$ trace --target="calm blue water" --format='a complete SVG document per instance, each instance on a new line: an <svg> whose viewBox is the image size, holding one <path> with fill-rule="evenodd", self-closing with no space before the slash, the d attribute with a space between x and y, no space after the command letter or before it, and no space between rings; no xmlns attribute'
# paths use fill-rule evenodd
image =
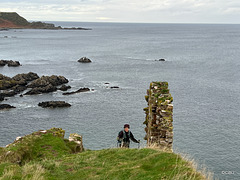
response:
<svg viewBox="0 0 240 180"><path fill-rule="evenodd" d="M116 147L116 135L121 130L124 123L130 123L132 131L136 138L142 140L142 146L146 145L143 139L145 135L143 122L145 115L142 109L147 106L144 97L151 81L168 81L170 90L174 100L174 150L188 154L201 164L205 164L219 179L240 179L240 159L239 155L240 139L239 107L240 101L239 95L240 89L240 25L206 25L174 24L138 24L55 22L55 24L67 27L76 26L94 28L90 31L46 30L18 30L0 31L0 59L9 59L18 60L24 65L16 68L0 67L0 73L11 77L19 73L35 72L40 75L63 75L70 80L71 91L84 87L91 87L95 91L68 96L64 96L59 92L42 95L9 98L8 103L18 108L7 111L0 111L0 146L4 146L13 141L15 137L24 135L40 129L48 129L52 127L60 127L66 130L66 137L71 133L75 132L83 135L84 144L85 148L94 149ZM72 108L60 109L43 109L37 106L38 103L47 100L63 100L72 104ZM88 64L81 64L76 61L83 56L89 57L94 63ZM106 81L112 86L119 86L120 89L107 89ZM234 175L222 175L222 171L233 171ZM165 57L166 62L157 62L153 60ZM132 147L136 149L137 145L132 143Z"/></svg>

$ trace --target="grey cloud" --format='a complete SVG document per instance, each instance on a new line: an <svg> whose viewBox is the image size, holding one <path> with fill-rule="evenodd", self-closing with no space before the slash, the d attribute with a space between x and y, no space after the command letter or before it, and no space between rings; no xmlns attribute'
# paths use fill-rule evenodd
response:
<svg viewBox="0 0 240 180"><path fill-rule="evenodd" d="M27 15L27 19L43 18L41 20L79 20L79 18L84 21L108 20L134 22L207 22L211 21L219 22L219 19L223 19L227 22L230 22L232 16L239 15L240 9L240 2L237 0L182 0L147 0L143 1L139 0L67 0L23 0L25 1L13 0L9 1L1 0L0 5L0 11L16 11L20 14ZM226 19L222 17L226 15ZM236 17L233 21L236 21Z"/></svg>

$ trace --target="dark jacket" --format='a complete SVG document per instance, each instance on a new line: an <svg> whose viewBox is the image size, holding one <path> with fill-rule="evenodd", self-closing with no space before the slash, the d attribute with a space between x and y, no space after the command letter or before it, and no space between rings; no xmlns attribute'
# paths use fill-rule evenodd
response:
<svg viewBox="0 0 240 180"><path fill-rule="evenodd" d="M138 143L139 143L139 141L135 139L132 133L131 132L131 131L126 132L123 130L119 132L118 137L118 141L122 142L120 141L126 142L130 142L130 138L133 142Z"/></svg>

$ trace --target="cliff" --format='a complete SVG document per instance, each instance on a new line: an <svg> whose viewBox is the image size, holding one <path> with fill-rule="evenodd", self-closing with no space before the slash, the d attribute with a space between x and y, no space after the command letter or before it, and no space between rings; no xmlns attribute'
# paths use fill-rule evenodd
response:
<svg viewBox="0 0 240 180"><path fill-rule="evenodd" d="M106 149L95 151L83 149L81 136L76 134L71 134L69 139L64 139L65 131L60 128L53 128L51 129L38 131L23 137L19 137L11 144L4 148L0 148L0 179L85 179L134 179L138 180L145 179L192 179L199 180L206 179L206 177L194 169L191 163L185 160L179 155L171 152L162 151L158 149L143 148L141 149L126 149L122 148Z"/></svg>
<svg viewBox="0 0 240 180"><path fill-rule="evenodd" d="M29 22L24 18L15 12L0 12L0 30L3 29L9 29L13 28L24 29L61 29L78 30L92 30L88 28L80 28L82 27L74 28L76 27L70 28L63 28L60 26L55 27L55 25L51 23L47 23L39 21L35 22Z"/></svg>
<svg viewBox="0 0 240 180"><path fill-rule="evenodd" d="M20 28L29 26L30 24L26 19L20 16L15 12L0 12L0 27L3 28L18 28L18 27Z"/></svg>
<svg viewBox="0 0 240 180"><path fill-rule="evenodd" d="M36 29L61 29L61 27L55 27L55 25L50 23L46 23L38 21L39 22L29 22L24 18L15 12L0 12L0 28L19 28Z"/></svg>

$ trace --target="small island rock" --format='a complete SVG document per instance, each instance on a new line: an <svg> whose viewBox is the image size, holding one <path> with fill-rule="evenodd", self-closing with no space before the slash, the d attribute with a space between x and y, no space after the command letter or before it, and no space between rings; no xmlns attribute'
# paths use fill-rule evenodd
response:
<svg viewBox="0 0 240 180"><path fill-rule="evenodd" d="M92 62L89 58L85 57L83 57L79 59L78 62L83 63L91 63Z"/></svg>
<svg viewBox="0 0 240 180"><path fill-rule="evenodd" d="M42 102L37 105L40 106L44 108L51 107L49 108L64 107L69 107L72 105L68 103L67 103L64 101L45 101L47 102Z"/></svg>
<svg viewBox="0 0 240 180"><path fill-rule="evenodd" d="M16 67L21 65L19 61L7 60L0 60L0 66L3 66L8 65L10 67Z"/></svg>
<svg viewBox="0 0 240 180"><path fill-rule="evenodd" d="M154 60L157 61L167 61L164 59L157 59L159 60Z"/></svg>

